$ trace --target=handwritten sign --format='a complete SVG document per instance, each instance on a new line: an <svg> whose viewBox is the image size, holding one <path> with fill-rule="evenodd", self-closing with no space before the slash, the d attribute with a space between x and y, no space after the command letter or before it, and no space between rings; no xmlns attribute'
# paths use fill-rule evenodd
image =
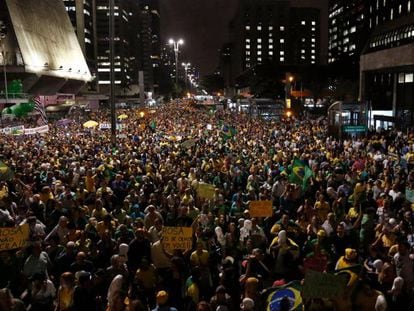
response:
<svg viewBox="0 0 414 311"><path fill-rule="evenodd" d="M196 139L189 139L185 141L181 144L183 148L190 148L196 145L197 141Z"/></svg>
<svg viewBox="0 0 414 311"><path fill-rule="evenodd" d="M249 213L251 217L271 217L273 214L272 203L273 202L269 200L266 200L262 201L251 201L249 207Z"/></svg>
<svg viewBox="0 0 414 311"><path fill-rule="evenodd" d="M305 278L301 293L303 298L307 299L318 298L333 298L339 295L346 287L347 281L345 275L335 275L327 273L323 273L311 270L308 270L305 275Z"/></svg>
<svg viewBox="0 0 414 311"><path fill-rule="evenodd" d="M163 239L162 240L162 244L165 250L169 252L176 250L187 250L192 248L192 236L193 232L192 227L168 227L164 226L163 228L162 235Z"/></svg>
<svg viewBox="0 0 414 311"><path fill-rule="evenodd" d="M9 228L0 228L0 251L7 250L15 249L24 247L29 236L29 224L25 224L17 227Z"/></svg>
<svg viewBox="0 0 414 311"><path fill-rule="evenodd" d="M200 198L209 199L213 199L215 194L215 186L210 184L204 183L200 183L198 186L198 195Z"/></svg>

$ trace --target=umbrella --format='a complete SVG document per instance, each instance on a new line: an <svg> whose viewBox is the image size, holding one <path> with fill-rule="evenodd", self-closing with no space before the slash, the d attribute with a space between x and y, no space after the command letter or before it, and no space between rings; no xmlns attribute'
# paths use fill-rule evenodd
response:
<svg viewBox="0 0 414 311"><path fill-rule="evenodd" d="M83 127L88 128L92 128L98 126L98 122L91 120L88 121L83 124Z"/></svg>
<svg viewBox="0 0 414 311"><path fill-rule="evenodd" d="M129 117L125 114L122 114L118 116L118 119L123 120L123 119L127 119Z"/></svg>

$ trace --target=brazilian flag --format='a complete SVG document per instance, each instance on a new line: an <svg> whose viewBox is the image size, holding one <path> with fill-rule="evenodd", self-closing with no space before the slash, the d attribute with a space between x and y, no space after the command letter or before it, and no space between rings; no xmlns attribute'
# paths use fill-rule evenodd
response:
<svg viewBox="0 0 414 311"><path fill-rule="evenodd" d="M285 310L294 311L298 311L303 309L303 304L301 294L301 287L300 281L293 281L283 286L277 287L273 287L266 290L264 294L267 296L266 301L266 311L276 311ZM289 308L285 308L288 306L289 304Z"/></svg>
<svg viewBox="0 0 414 311"><path fill-rule="evenodd" d="M8 181L13 179L14 178L14 174L13 170L2 161L0 161L0 180L3 181Z"/></svg>
<svg viewBox="0 0 414 311"><path fill-rule="evenodd" d="M223 125L222 130L222 135L224 140L227 141L229 139L233 138L237 132L237 131L234 127L226 125Z"/></svg>
<svg viewBox="0 0 414 311"><path fill-rule="evenodd" d="M301 185L304 190L307 188L307 182L310 177L314 176L314 175L311 169L301 161L297 159L295 159L292 166L292 171L289 176L289 182L299 185Z"/></svg>
<svg viewBox="0 0 414 311"><path fill-rule="evenodd" d="M152 120L150 123L149 127L154 131L156 128L156 124L155 120Z"/></svg>
<svg viewBox="0 0 414 311"><path fill-rule="evenodd" d="M358 265L354 265L344 268L335 270L334 273L336 275L346 275L347 279L347 285L348 287L352 287L358 280L362 270L362 265L360 264L356 264Z"/></svg>

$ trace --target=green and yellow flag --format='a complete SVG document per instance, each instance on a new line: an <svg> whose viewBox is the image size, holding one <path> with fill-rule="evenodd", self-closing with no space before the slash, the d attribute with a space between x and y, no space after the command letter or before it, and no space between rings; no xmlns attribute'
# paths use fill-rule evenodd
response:
<svg viewBox="0 0 414 311"><path fill-rule="evenodd" d="M307 182L310 177L314 176L313 172L312 171L309 167L299 160L295 159L292 166L292 171L289 176L289 182L299 185L301 185L303 189L307 189Z"/></svg>
<svg viewBox="0 0 414 311"><path fill-rule="evenodd" d="M0 161L0 180L4 181L8 181L13 179L14 178L14 174L13 170L2 161Z"/></svg>
<svg viewBox="0 0 414 311"><path fill-rule="evenodd" d="M298 311L303 310L303 304L301 294L301 289L302 287L299 281L293 281L285 285L278 287L273 287L266 290L263 294L266 298L266 311L278 311L283 310Z"/></svg>

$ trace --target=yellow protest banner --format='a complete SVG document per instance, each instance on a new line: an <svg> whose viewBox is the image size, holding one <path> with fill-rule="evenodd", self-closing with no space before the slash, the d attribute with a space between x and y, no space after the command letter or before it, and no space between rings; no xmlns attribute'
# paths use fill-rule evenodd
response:
<svg viewBox="0 0 414 311"><path fill-rule="evenodd" d="M273 202L269 200L266 200L262 201L251 201L249 207L249 213L251 217L271 217L273 214L272 203Z"/></svg>
<svg viewBox="0 0 414 311"><path fill-rule="evenodd" d="M198 186L197 193L198 191L198 196L201 198L208 199L212 199L214 198L215 190L215 186L210 184L204 183L200 183Z"/></svg>
<svg viewBox="0 0 414 311"><path fill-rule="evenodd" d="M15 249L24 247L29 236L29 224L25 224L17 227L9 228L0 228L0 251L7 250Z"/></svg>
<svg viewBox="0 0 414 311"><path fill-rule="evenodd" d="M193 231L192 227L168 227L164 226L162 232L162 244L165 250L169 252L173 252L175 250L188 250L192 248L192 237Z"/></svg>

